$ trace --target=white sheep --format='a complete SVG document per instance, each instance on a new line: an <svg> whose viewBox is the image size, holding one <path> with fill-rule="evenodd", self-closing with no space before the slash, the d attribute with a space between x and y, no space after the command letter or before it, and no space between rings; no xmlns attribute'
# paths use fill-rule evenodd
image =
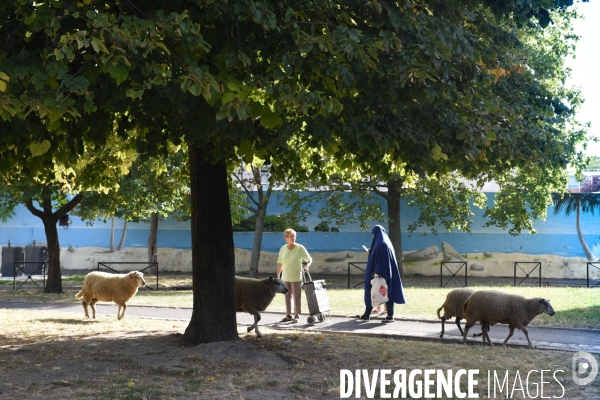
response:
<svg viewBox="0 0 600 400"><path fill-rule="evenodd" d="M130 300L137 292L140 286L145 286L146 283L141 272L135 271L125 274L114 274L94 271L86 275L81 291L76 294L75 298L81 298L85 313L85 317L89 318L87 304L91 306L94 319L96 313L95 304L99 301L113 301L119 306L117 316L120 321L123 318L127 307L126 302ZM121 314L121 307L123 310Z"/></svg>
<svg viewBox="0 0 600 400"><path fill-rule="evenodd" d="M247 328L247 331L250 332L255 329L257 337L263 336L259 331L258 324L261 318L259 312L265 311L270 304L277 293L286 294L289 290L280 279L271 277L260 279L246 278L235 276L236 285L235 290L235 295L236 311L243 312L247 312L254 316L254 324Z"/></svg>
<svg viewBox="0 0 600 400"><path fill-rule="evenodd" d="M475 292L471 295L465 304L465 315L466 323L463 338L463 345L466 341L468 330L477 322L480 322L485 340L493 347L492 343L487 332L490 323L498 323L509 324L510 331L508 337L504 340L503 345L505 345L513 334L515 328L520 329L525 335L528 341L530 348L535 348L529 337L526 327L537 315L544 313L553 316L555 313L548 300L541 298L532 298L528 299L519 295L506 293L494 290L483 290Z"/></svg>

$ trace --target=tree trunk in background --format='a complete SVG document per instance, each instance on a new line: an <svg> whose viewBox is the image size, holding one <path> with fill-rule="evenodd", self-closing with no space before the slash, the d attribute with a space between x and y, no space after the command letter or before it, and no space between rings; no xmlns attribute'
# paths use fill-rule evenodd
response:
<svg viewBox="0 0 600 400"><path fill-rule="evenodd" d="M123 249L126 236L127 228L127 220L124 220L123 228L121 238L119 243L117 247L117 251L119 251Z"/></svg>
<svg viewBox="0 0 600 400"><path fill-rule="evenodd" d="M184 342L193 345L212 342L238 340L235 305L235 257L231 216L228 191L228 178L225 164L213 165L204 159L202 149L190 145L189 152L191 203L192 275L193 279L193 308L191 320L183 336Z"/></svg>
<svg viewBox="0 0 600 400"><path fill-rule="evenodd" d="M114 242L115 230L115 218L112 218L111 223L110 235L109 242L109 249L111 253L115 252L116 251Z"/></svg>
<svg viewBox="0 0 600 400"><path fill-rule="evenodd" d="M42 190L42 210L37 209L33 204L32 198L25 204L31 213L41 219L44 227L48 249L48 265L46 286L44 292L47 293L63 293L62 286L62 279L60 261L60 247L58 233L57 223L60 218L74 208L82 199L82 195L78 194L70 201L55 212L53 212L51 199L49 190Z"/></svg>
<svg viewBox="0 0 600 400"><path fill-rule="evenodd" d="M593 252L589 247L583 235L581 228L580 219L580 215L581 203L580 198L581 198L579 194L577 194L576 205L576 225L577 235L588 262L594 262L598 260L598 259Z"/></svg>
<svg viewBox="0 0 600 400"><path fill-rule="evenodd" d="M150 226L150 230L148 240L148 262L157 262L157 233L158 229L159 219L158 213L154 213L151 215Z"/></svg>
<svg viewBox="0 0 600 400"><path fill-rule="evenodd" d="M257 185L258 199L258 203L256 204L255 215L257 216L250 263L249 273L249 277L254 278L258 278L258 269L260 258L260 254L264 229L264 223L267 210L267 206L272 192L272 186L269 186L265 195L261 185ZM260 182L260 169L253 169L256 182Z"/></svg>
<svg viewBox="0 0 600 400"><path fill-rule="evenodd" d="M261 200L260 204L257 208L256 217L257 215L254 234L252 252L250 261L249 278L258 278L258 269L260 258L260 254L262 243L262 239L264 227L264 223L266 212L266 206L268 205Z"/></svg>
<svg viewBox="0 0 600 400"><path fill-rule="evenodd" d="M391 242L394 247L396 257L401 278L404 278L403 272L402 259L401 216L400 218L401 206L401 199L402 181L395 179L390 179L387 184L388 187L387 208L389 236Z"/></svg>

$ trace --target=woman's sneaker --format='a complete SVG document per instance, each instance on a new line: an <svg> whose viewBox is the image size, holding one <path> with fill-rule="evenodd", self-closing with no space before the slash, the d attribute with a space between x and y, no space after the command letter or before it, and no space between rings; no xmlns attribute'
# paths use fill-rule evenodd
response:
<svg viewBox="0 0 600 400"><path fill-rule="evenodd" d="M382 320L382 323L389 323L394 322L394 317L392 316L388 316Z"/></svg>

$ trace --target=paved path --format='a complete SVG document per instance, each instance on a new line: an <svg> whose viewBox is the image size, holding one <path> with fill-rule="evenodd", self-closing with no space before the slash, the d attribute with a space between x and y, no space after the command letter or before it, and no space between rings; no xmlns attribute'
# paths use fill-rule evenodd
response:
<svg viewBox="0 0 600 400"><path fill-rule="evenodd" d="M446 332L443 339L439 338L441 326L440 321L423 321L403 319L399 318L394 323L382 324L380 317L364 322L341 316L332 316L331 320L323 323L319 322L309 326L304 316L298 323L278 323L284 315L280 313L264 312L258 326L266 326L276 329L303 329L309 331L318 331L364 335L372 335L403 338L417 340L429 340L455 342L463 339L453 320L446 323ZM600 329L574 329L538 327L528 327L530 337L538 348L572 351L583 351L600 354ZM190 321L192 310L188 308L181 308L128 306L127 317L135 317ZM83 316L83 310L80 303L42 303L7 301L0 301L0 308L48 310L62 312L75 313ZM490 336L493 342L499 345L508 334L508 328L505 324L491 327ZM96 304L97 314L104 315L117 316L117 306L110 304ZM527 346L527 340L521 331L516 330L508 344L519 346ZM246 313L237 313L237 321L240 326L250 326L253 322L253 317ZM481 332L477 326L471 329L472 333ZM481 338L472 338L472 342L480 342Z"/></svg>

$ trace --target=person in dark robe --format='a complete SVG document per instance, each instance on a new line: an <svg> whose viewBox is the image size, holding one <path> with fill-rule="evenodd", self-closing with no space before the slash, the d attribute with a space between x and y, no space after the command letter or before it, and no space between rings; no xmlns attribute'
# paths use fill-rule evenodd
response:
<svg viewBox="0 0 600 400"><path fill-rule="evenodd" d="M405 304L406 302L401 281L397 262L393 246L384 228L377 224L372 230L373 238L369 253L368 260L364 276L364 292L365 312L361 315L357 315L358 320L369 320L373 307L371 300L371 280L378 276L386 280L388 287L387 317L382 322L386 323L394 321L394 304Z"/></svg>

